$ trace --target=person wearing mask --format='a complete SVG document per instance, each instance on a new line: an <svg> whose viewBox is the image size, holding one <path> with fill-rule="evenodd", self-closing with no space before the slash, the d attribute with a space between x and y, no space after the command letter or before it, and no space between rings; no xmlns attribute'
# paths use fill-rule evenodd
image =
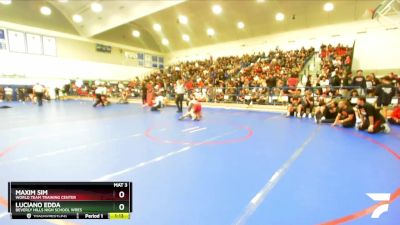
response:
<svg viewBox="0 0 400 225"><path fill-rule="evenodd" d="M374 106L367 102L365 97L359 97L357 103L357 108L359 112L360 118L360 122L357 127L360 130L366 130L370 133L377 133L382 131L386 133L390 133L390 128L386 122L385 118L382 115Z"/></svg>
<svg viewBox="0 0 400 225"><path fill-rule="evenodd" d="M183 79L179 79L176 83L175 91L176 93L176 104L178 109L177 113L182 113L183 111L183 104L185 89L184 84L182 80Z"/></svg>
<svg viewBox="0 0 400 225"><path fill-rule="evenodd" d="M332 127L337 126L335 125L340 125L345 128L351 128L355 126L356 122L356 117L355 112L348 101L340 101L338 104L338 114L336 118L334 124L333 122Z"/></svg>
<svg viewBox="0 0 400 225"><path fill-rule="evenodd" d="M38 106L42 106L43 102L43 98L45 89L43 85L40 85L38 82L35 86L34 84L33 90L35 97L36 95L36 101L37 99Z"/></svg>

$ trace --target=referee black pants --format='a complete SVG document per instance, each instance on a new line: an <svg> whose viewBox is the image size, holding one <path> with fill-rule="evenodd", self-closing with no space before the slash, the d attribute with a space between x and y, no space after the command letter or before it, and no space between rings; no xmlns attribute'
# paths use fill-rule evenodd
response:
<svg viewBox="0 0 400 225"><path fill-rule="evenodd" d="M102 99L102 95L98 94L96 94L96 101L94 105L92 106L95 107L99 104L101 103L103 107L104 105L104 103Z"/></svg>
<svg viewBox="0 0 400 225"><path fill-rule="evenodd" d="M177 109L178 107L178 112L182 112L183 110L183 106L184 94L177 94L176 101Z"/></svg>

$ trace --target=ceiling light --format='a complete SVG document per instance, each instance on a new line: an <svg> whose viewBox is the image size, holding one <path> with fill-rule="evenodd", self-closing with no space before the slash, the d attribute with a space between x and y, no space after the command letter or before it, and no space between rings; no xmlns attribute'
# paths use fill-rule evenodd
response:
<svg viewBox="0 0 400 225"><path fill-rule="evenodd" d="M286 16L282 13L280 12L276 14L275 19L278 21L283 21L285 17Z"/></svg>
<svg viewBox="0 0 400 225"><path fill-rule="evenodd" d="M179 23L182 24L187 24L188 22L188 18L186 16L180 15L178 18Z"/></svg>
<svg viewBox="0 0 400 225"><path fill-rule="evenodd" d="M207 32L208 36L213 36L215 33L214 29L210 28L206 30L208 31Z"/></svg>
<svg viewBox="0 0 400 225"><path fill-rule="evenodd" d="M0 3L4 5L10 5L12 2L12 0L0 0Z"/></svg>
<svg viewBox="0 0 400 225"><path fill-rule="evenodd" d="M213 13L216 14L220 14L222 11L222 7L219 5L214 5L212 8Z"/></svg>
<svg viewBox="0 0 400 225"><path fill-rule="evenodd" d="M164 38L162 40L162 44L166 46L166 45L170 44L169 43L168 39Z"/></svg>
<svg viewBox="0 0 400 225"><path fill-rule="evenodd" d="M69 1L67 0L58 0L59 3L67 3Z"/></svg>
<svg viewBox="0 0 400 225"><path fill-rule="evenodd" d="M140 32L137 30L133 30L132 32L132 36L136 37L140 37Z"/></svg>
<svg viewBox="0 0 400 225"><path fill-rule="evenodd" d="M42 6L40 9L40 11L42 14L48 16L46 15L51 15L52 12L50 8L46 6Z"/></svg>
<svg viewBox="0 0 400 225"><path fill-rule="evenodd" d="M264 3L266 1L264 0L256 0L257 3Z"/></svg>
<svg viewBox="0 0 400 225"><path fill-rule="evenodd" d="M243 29L245 26L245 24L241 21L237 23L237 26L239 29Z"/></svg>
<svg viewBox="0 0 400 225"><path fill-rule="evenodd" d="M333 10L334 8L334 7L333 3L329 2L328 2L326 3L325 3L323 8L325 12L326 11L329 12Z"/></svg>
<svg viewBox="0 0 400 225"><path fill-rule="evenodd" d="M91 8L93 12L98 13L102 11L103 10L103 6L99 3L98 2L94 2L91 4Z"/></svg>
<svg viewBox="0 0 400 225"><path fill-rule="evenodd" d="M161 31L162 28L161 25L156 23L156 24L153 25L153 29L156 31Z"/></svg>
<svg viewBox="0 0 400 225"><path fill-rule="evenodd" d="M190 39L189 35L185 34L183 34L182 37L183 40L187 42L191 41L190 40Z"/></svg>
<svg viewBox="0 0 400 225"><path fill-rule="evenodd" d="M81 23L83 20L82 16L77 14L75 14L75 16L74 14L72 18L75 23Z"/></svg>

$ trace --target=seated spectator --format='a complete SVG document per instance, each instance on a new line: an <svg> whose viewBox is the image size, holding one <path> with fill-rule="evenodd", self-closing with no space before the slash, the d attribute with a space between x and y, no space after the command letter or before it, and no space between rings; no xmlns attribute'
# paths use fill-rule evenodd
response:
<svg viewBox="0 0 400 225"><path fill-rule="evenodd" d="M309 90L308 89L305 93L305 97L304 95L302 103L303 109L303 117L306 117L307 111L308 113L308 117L311 118L312 118L312 114L314 106L314 100L312 94L313 93Z"/></svg>
<svg viewBox="0 0 400 225"><path fill-rule="evenodd" d="M301 100L300 96L296 95L292 97L291 97L289 101L289 103L287 109L287 117L292 116L296 116L300 118L301 117L302 107Z"/></svg>
<svg viewBox="0 0 400 225"><path fill-rule="evenodd" d="M338 114L336 118L334 124L333 122L332 126L340 125L345 128L351 128L355 126L356 122L356 117L355 112L348 101L340 101L338 104Z"/></svg>
<svg viewBox="0 0 400 225"><path fill-rule="evenodd" d="M379 111L379 110L369 103L366 102L366 98L364 97L359 97L357 103L357 108L359 112L360 118L360 122L357 127L360 130L366 130L370 133L377 133L382 131L386 133L390 133L390 129L385 119Z"/></svg>

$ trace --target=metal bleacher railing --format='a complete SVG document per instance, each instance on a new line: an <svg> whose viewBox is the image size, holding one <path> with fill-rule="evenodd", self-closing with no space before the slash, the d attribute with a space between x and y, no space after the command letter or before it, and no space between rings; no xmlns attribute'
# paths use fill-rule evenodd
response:
<svg viewBox="0 0 400 225"><path fill-rule="evenodd" d="M306 95L306 91L309 91L312 98L316 106L322 99L326 102L332 99L343 100L347 100L353 103L356 101L359 96L365 96L368 102L374 104L378 98L374 95L375 88L366 88L364 89L357 86L319 86L317 87L304 87L299 89L286 87L262 88L264 87L232 88L227 88L217 87L202 89L194 89L188 92L185 96L186 100L190 94L194 94L199 99L204 102L219 103L251 104L264 105L287 105L291 97L296 96L302 98ZM158 92L164 95L168 100L172 101L176 98L173 90L168 91L161 89ZM391 105L398 105L400 91L396 88L396 92L392 100ZM141 91L137 89L133 91L131 98L141 98ZM357 95L351 96L354 90L356 91ZM328 91L332 94L324 94ZM300 90L300 92L295 93L296 90Z"/></svg>

